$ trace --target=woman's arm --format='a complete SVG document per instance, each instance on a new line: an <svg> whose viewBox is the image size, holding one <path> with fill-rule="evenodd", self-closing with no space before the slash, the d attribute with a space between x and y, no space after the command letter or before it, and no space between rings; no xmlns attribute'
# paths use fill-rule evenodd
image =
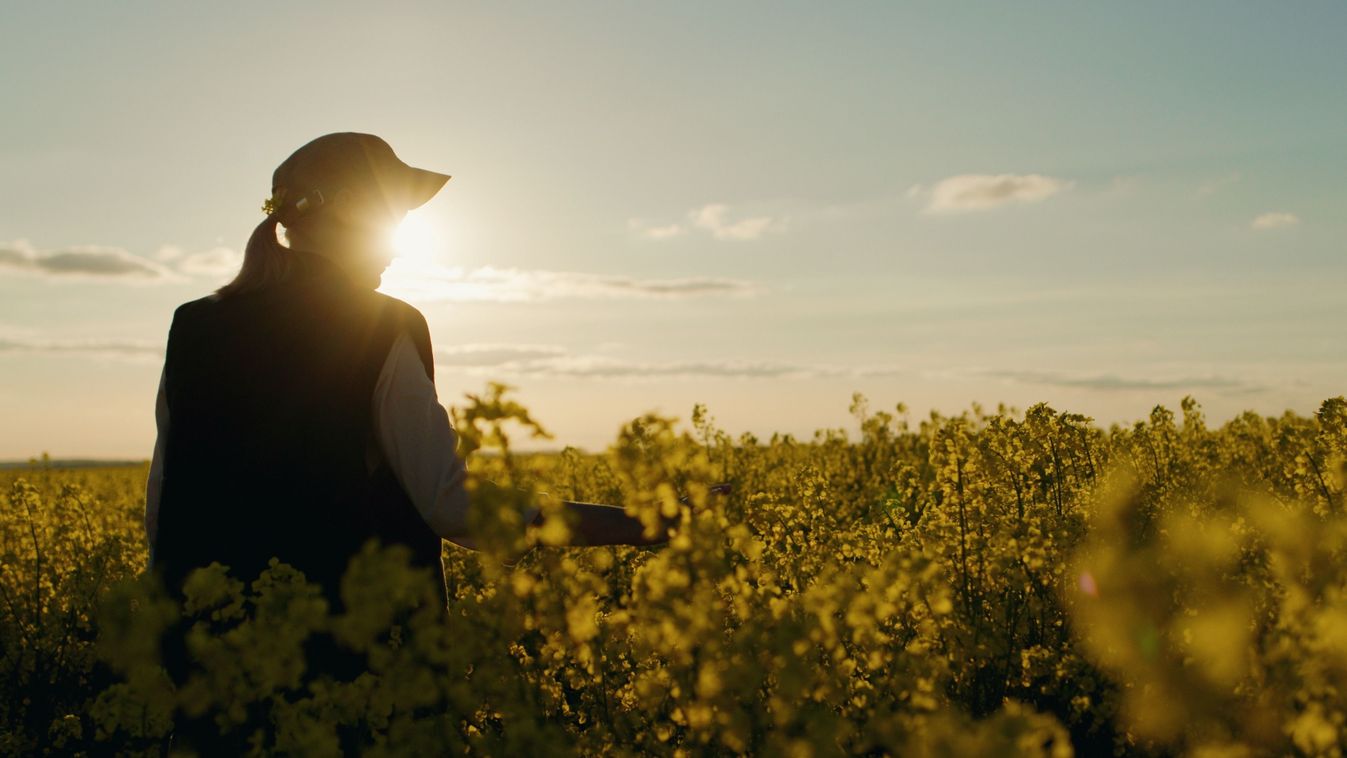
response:
<svg viewBox="0 0 1347 758"><path fill-rule="evenodd" d="M160 502L164 472L164 448L167 439L169 418L166 396L166 367L162 372L157 393L155 410L157 434L146 484L146 504L144 522L146 537L149 553L149 568L154 566L154 546L156 537Z"/></svg>
<svg viewBox="0 0 1347 758"><path fill-rule="evenodd" d="M571 538L565 546L631 545L644 546L661 544L669 540L671 531L678 523L677 517L661 517L660 527L654 537L645 536L643 523L638 519L627 515L624 509L619 506L569 501L563 501L565 517L571 528ZM709 493L719 495L728 494L733 487L728 481L710 486ZM529 524L535 527L542 526L545 516L540 512ZM689 500L686 496L678 500L685 505Z"/></svg>
<svg viewBox="0 0 1347 758"><path fill-rule="evenodd" d="M457 452L457 433L453 428L411 340L404 334L396 339L377 382L372 408L378 441L393 472L430 527L443 538L468 549L478 549L468 530L469 501L466 466ZM648 546L666 542L677 519L663 519L662 527L654 537L645 537L643 522L626 514L621 506L562 501L571 534L566 545L581 546L622 545ZM524 523L540 528L544 520L541 507L533 504L522 512ZM710 491L722 494L730 489L728 484L714 485Z"/></svg>
<svg viewBox="0 0 1347 758"><path fill-rule="evenodd" d="M435 387L411 339L404 333L396 337L376 384L372 407L376 438L391 470L427 524L443 538L473 548L468 536L468 495L466 487L467 472L464 462L457 453L457 435L437 397Z"/></svg>
<svg viewBox="0 0 1347 758"><path fill-rule="evenodd" d="M579 502L563 501L566 520L570 526L570 539L565 546L635 545L642 546L661 544L669 539L668 532L675 522L666 519L663 527L655 537L649 538L645 536L643 522L626 514L624 508L618 506ZM532 526L541 526L544 518L541 512L532 520Z"/></svg>

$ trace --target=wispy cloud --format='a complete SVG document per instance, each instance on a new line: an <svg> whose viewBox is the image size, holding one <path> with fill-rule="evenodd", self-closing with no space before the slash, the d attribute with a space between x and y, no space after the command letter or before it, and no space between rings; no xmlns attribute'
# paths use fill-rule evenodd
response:
<svg viewBox="0 0 1347 758"><path fill-rule="evenodd" d="M924 212L932 214L953 213L987 210L1013 204L1035 203L1073 187L1072 182L1039 174L964 174L949 177L938 182L927 193L920 185L909 190L909 195L929 194L929 200Z"/></svg>
<svg viewBox="0 0 1347 758"><path fill-rule="evenodd" d="M207 277L219 277L234 274L239 270L243 259L242 254L226 247L219 246L195 253L181 255L176 258L176 267L178 271L189 275Z"/></svg>
<svg viewBox="0 0 1347 758"><path fill-rule="evenodd" d="M657 362L631 360L610 355L574 353L555 345L511 345L489 344L456 346L436 350L436 365L475 375L498 375L583 379L711 379L716 378L771 379L832 377L890 376L903 373L897 369L878 367L851 367L799 364L770 361L731 360L671 361Z"/></svg>
<svg viewBox="0 0 1347 758"><path fill-rule="evenodd" d="M399 259L385 272L380 290L405 299L423 302L522 302L567 299L675 299L711 296L752 296L759 288L742 280L708 277L649 279L623 275L486 267L472 269L415 263Z"/></svg>
<svg viewBox="0 0 1347 758"><path fill-rule="evenodd" d="M1268 212L1257 216L1253 220L1250 225L1253 230L1267 230L1297 225L1302 221L1297 215L1287 212Z"/></svg>
<svg viewBox="0 0 1347 758"><path fill-rule="evenodd" d="M162 341L129 340L121 339L59 339L42 337L14 335L0 337L0 353L39 353L110 357L140 361L162 359L164 352L164 345Z"/></svg>
<svg viewBox="0 0 1347 758"><path fill-rule="evenodd" d="M771 216L756 216L741 218L733 221L729 219L729 206L722 204L709 204L690 212L691 221L695 226L708 232L716 239L731 240L756 240L776 224Z"/></svg>
<svg viewBox="0 0 1347 758"><path fill-rule="evenodd" d="M435 349L435 364L450 367L495 367L504 365L521 364L549 360L565 355L566 349L556 346L542 345L479 344L470 344Z"/></svg>
<svg viewBox="0 0 1347 758"><path fill-rule="evenodd" d="M1196 193L1198 197L1203 197L1211 195L1225 188L1233 185L1241 181L1242 177L1240 173L1236 172L1231 172L1223 176L1208 181L1199 186Z"/></svg>
<svg viewBox="0 0 1347 758"><path fill-rule="evenodd" d="M628 219L628 228L636 235L643 238L657 241L671 239L685 233L686 229L681 225L677 223L656 226L650 225L639 219Z"/></svg>
<svg viewBox="0 0 1347 758"><path fill-rule="evenodd" d="M121 248L96 246L76 246L50 251L38 251L25 241L21 240L0 247L0 270L52 279L110 281L147 284L178 281L182 278L160 263L136 256Z"/></svg>
<svg viewBox="0 0 1347 758"><path fill-rule="evenodd" d="M742 361L646 362L636 362L605 356L569 355L512 367L516 373L561 377L606 379L621 378L771 378L806 377L816 375L810 367L770 362Z"/></svg>
<svg viewBox="0 0 1347 758"><path fill-rule="evenodd" d="M851 378L904 375L911 372L902 369L880 366L847 366L756 360L641 361L595 352L576 352L562 346L549 344L471 343L435 347L434 363L445 371L484 377L559 378L605 380L706 379L801 379L830 377ZM0 353L41 353L93 358L111 358L136 362L162 362L165 349L163 340L83 338L55 338L7 329L0 336Z"/></svg>
<svg viewBox="0 0 1347 758"><path fill-rule="evenodd" d="M1123 377L1113 374L1075 374L1045 371L985 371L981 375L989 377L1011 380L1019 383L1107 391L1209 389L1239 391L1260 391L1263 387L1238 379L1213 375L1166 378Z"/></svg>
<svg viewBox="0 0 1347 758"><path fill-rule="evenodd" d="M721 203L713 203L689 210L683 222L652 224L641 219L628 219L628 228L639 237L656 241L671 239L695 231L701 231L718 240L749 241L761 238L764 234L783 229L785 225L785 218L762 215L734 217L729 206Z"/></svg>

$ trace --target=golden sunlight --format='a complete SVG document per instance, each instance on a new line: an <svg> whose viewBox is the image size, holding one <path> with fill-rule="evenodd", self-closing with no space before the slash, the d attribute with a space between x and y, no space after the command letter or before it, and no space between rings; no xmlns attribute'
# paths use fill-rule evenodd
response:
<svg viewBox="0 0 1347 758"><path fill-rule="evenodd" d="M427 216L416 211L411 211L394 231L393 244L397 257L402 259L421 262L429 262L436 259L441 245L441 239L438 228Z"/></svg>

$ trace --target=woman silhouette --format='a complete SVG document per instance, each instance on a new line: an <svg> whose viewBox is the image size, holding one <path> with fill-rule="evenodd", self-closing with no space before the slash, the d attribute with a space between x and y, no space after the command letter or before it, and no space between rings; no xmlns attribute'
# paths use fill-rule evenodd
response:
<svg viewBox="0 0 1347 758"><path fill-rule="evenodd" d="M188 571L218 561L244 580L254 577L275 556L320 584L335 609L341 607L337 584L349 560L370 537L411 548L413 559L443 581L440 559L441 538L468 545L465 467L456 450L457 435L435 393L431 343L425 317L410 304L374 291L391 259L390 234L406 213L428 201L450 177L403 164L384 140L368 134L334 132L303 145L275 169L266 217L249 238L239 275L211 295L180 305L174 313L156 407L158 433L148 482L145 524L153 568L176 596ZM575 544L653 544L667 539L667 532L647 540L640 522L614 506L567 502ZM277 226L284 226L288 247L278 243Z"/></svg>

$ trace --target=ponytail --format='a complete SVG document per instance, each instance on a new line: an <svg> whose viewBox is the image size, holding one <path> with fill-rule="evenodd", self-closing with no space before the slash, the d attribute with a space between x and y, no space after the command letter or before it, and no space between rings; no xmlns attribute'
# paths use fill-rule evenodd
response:
<svg viewBox="0 0 1347 758"><path fill-rule="evenodd" d="M290 249L280 244L276 234L280 220L277 212L271 212L255 229L247 243L241 268L234 280L214 291L217 297L222 298L262 288L283 281L290 272L293 262Z"/></svg>

